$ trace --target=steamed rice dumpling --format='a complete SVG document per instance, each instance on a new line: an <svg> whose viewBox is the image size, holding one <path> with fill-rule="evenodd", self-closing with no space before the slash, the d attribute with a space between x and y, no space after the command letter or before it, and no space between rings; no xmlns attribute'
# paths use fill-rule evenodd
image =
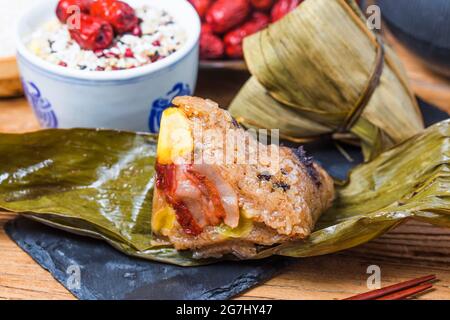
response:
<svg viewBox="0 0 450 320"><path fill-rule="evenodd" d="M266 128L279 128L282 137L297 141L316 139L323 135L331 135L344 141L356 140L361 144L366 160L372 159L381 152L421 132L424 128L423 119L400 62L395 54L376 33L368 28L364 17L353 0L305 0L300 6L275 24L245 39L244 44L245 59L252 75L231 104L230 113L241 123L247 127Z"/></svg>
<svg viewBox="0 0 450 320"><path fill-rule="evenodd" d="M315 223L323 211L330 207L334 196L333 182L329 175L306 154L302 148L294 149L260 142L250 133L241 128L231 116L214 102L193 97L179 97L172 102L176 106L163 111L157 151L156 180L153 203L152 230L157 236L169 240L177 250L192 249L197 257L218 257L230 253L242 258L248 258L256 253L256 245L271 245L306 237L311 233Z"/></svg>

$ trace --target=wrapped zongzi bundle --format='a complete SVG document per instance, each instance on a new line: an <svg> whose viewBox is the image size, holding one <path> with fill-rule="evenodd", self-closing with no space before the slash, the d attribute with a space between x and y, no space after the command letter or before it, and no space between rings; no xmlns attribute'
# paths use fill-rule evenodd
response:
<svg viewBox="0 0 450 320"><path fill-rule="evenodd" d="M273 245L296 239L303 239L309 235L321 213L331 205L334 195L333 182L329 175L306 155L302 148L296 149L261 143L250 133L241 128L227 112L219 108L215 102L193 97L179 97L172 102L176 107L165 110L162 116L157 152L156 173L156 185L153 202L152 229L157 236L170 241L177 250L192 249L196 257L218 257L230 253L244 259L256 255L256 245Z"/></svg>
<svg viewBox="0 0 450 320"><path fill-rule="evenodd" d="M331 135L346 140L355 138L361 143L366 159L370 159L400 142L421 132L424 128L421 114L408 86L402 67L395 55L367 25L365 19L354 2L350 0L306 0L296 9L281 20L262 31L245 39L244 46L245 58L252 76L231 104L230 111L233 116L247 127L270 128L279 128L281 136L295 141L316 138L322 135Z"/></svg>

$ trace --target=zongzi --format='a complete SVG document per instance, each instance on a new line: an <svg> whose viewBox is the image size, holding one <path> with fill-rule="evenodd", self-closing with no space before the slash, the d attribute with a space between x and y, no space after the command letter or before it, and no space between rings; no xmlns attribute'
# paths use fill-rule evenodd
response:
<svg viewBox="0 0 450 320"><path fill-rule="evenodd" d="M368 28L364 17L353 0L305 0L300 6L273 25L245 39L244 44L245 59L252 75L230 106L230 112L236 119L247 127L266 128L280 128L280 136L296 141L318 138L323 135L332 135L345 141L357 139L361 144L366 160L372 159L381 152L421 132L424 128L422 117L415 98L412 94L401 65L395 54L376 33Z"/></svg>
<svg viewBox="0 0 450 320"><path fill-rule="evenodd" d="M153 202L152 229L155 234L168 240L179 250L192 249L196 257L218 257L230 253L244 259L256 254L256 245L272 245L296 239L303 239L311 233L315 223L323 211L330 207L334 196L333 180L322 168L306 156L303 148L295 149L260 142L250 133L241 128L227 112L221 109L214 102L193 97L178 97L172 102L176 106L163 111L157 151L156 174L156 185Z"/></svg>

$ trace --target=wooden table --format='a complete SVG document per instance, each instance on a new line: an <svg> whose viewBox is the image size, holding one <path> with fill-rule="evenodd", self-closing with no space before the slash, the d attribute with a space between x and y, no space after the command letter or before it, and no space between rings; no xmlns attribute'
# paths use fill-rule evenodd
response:
<svg viewBox="0 0 450 320"><path fill-rule="evenodd" d="M450 229L442 229L414 221L410 221L385 235L366 244L339 254L303 259L299 259L295 265L286 270L281 270L278 276L240 296L239 299L340 299L361 292L367 291L366 282L368 277L367 268L371 265L378 265L381 269L381 278L383 286L424 275L435 273L440 280L435 284L435 289L422 295L420 299L450 299ZM3 229L4 224L17 216L10 213L0 213L0 299L74 299L74 297L46 271L37 264L8 238ZM450 112L450 81L432 74L404 49L396 44L396 50L400 53L410 76L413 88L417 94L426 100L440 106L444 110ZM200 73L197 95L213 99L224 105L228 104L248 75L244 73L204 71ZM38 125L24 99L0 100L0 132L24 132L38 129Z"/></svg>

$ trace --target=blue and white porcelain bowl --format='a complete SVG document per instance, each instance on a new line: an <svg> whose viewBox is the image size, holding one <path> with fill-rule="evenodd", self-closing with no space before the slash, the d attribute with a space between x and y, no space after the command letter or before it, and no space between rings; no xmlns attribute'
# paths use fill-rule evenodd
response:
<svg viewBox="0 0 450 320"><path fill-rule="evenodd" d="M201 23L193 7L185 0L128 0L131 5L149 4L166 10L185 31L187 38L186 42L179 50L165 58L151 64L127 70L107 71L89 71L66 68L45 61L33 54L27 47L27 42L32 32L47 21L54 17L57 0L42 0L24 14L20 19L16 29L17 59L25 93L42 127L55 128L89 127L158 132L161 113L175 96L192 94L196 83L198 67L198 51Z"/></svg>

